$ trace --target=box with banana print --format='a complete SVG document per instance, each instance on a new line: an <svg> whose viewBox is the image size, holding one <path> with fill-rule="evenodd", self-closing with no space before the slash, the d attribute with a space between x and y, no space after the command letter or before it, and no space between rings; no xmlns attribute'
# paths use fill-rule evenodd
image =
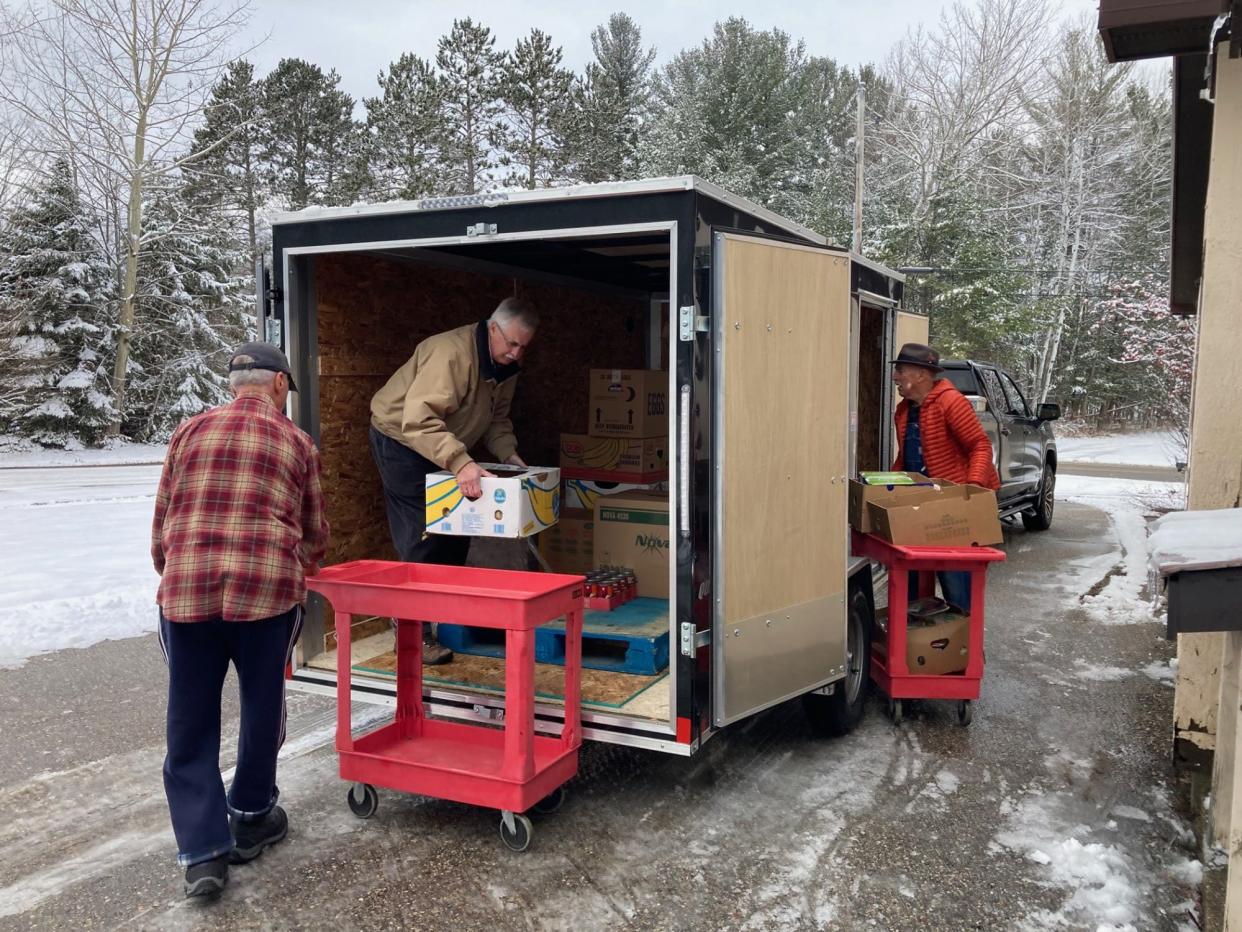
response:
<svg viewBox="0 0 1242 932"><path fill-rule="evenodd" d="M667 451L667 437L643 438L601 438L583 434L560 434L560 468L565 477L646 485L667 479L668 472Z"/></svg>
<svg viewBox="0 0 1242 932"><path fill-rule="evenodd" d="M560 511L560 470L556 468L534 467L522 469L496 464L478 464L495 476L481 479L482 495L473 501L465 497L452 473L443 470L426 476L426 528L428 533L461 536L512 538L529 537L556 524Z"/></svg>

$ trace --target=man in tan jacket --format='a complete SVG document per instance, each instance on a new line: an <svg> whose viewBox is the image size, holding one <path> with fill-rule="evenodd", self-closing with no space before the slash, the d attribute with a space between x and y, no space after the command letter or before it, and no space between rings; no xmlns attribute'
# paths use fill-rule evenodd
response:
<svg viewBox="0 0 1242 932"><path fill-rule="evenodd" d="M464 494L471 499L481 496L481 478L492 475L472 460L469 450L482 440L498 462L523 467L509 414L521 360L536 331L539 319L531 303L515 296L501 301L489 319L429 337L417 346L412 356L371 399L371 448L382 480L392 541L402 561L465 565L471 538L425 534L425 479L428 473L446 469L454 473ZM424 663L435 664L450 661L453 653L437 643L430 625L425 625Z"/></svg>

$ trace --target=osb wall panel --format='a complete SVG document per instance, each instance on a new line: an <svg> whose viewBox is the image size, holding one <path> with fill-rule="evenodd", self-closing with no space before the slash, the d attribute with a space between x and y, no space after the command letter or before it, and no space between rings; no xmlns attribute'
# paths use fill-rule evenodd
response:
<svg viewBox="0 0 1242 932"><path fill-rule="evenodd" d="M637 368L643 365L643 330L645 303L564 287L362 255L318 256L315 265L318 323L320 439L326 502L333 535L326 563L365 558L396 559L389 535L380 482L369 448L370 398L428 335L486 318L500 300L516 292L534 302L543 320L517 385L513 416L520 454L529 464L556 465L559 433L586 431L588 370L593 367ZM471 563L495 559L495 548L475 546ZM474 452L483 461L492 459L484 449ZM325 625L333 628L330 610Z"/></svg>

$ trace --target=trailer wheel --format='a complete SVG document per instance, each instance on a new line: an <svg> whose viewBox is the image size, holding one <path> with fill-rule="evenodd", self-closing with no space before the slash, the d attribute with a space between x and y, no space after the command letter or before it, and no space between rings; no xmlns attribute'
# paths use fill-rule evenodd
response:
<svg viewBox="0 0 1242 932"><path fill-rule="evenodd" d="M871 608L866 596L861 590L852 590L848 606L846 632L846 673L831 695L809 693L802 696L803 707L813 729L830 736L840 736L852 731L862 719L868 692L871 639Z"/></svg>
<svg viewBox="0 0 1242 932"><path fill-rule="evenodd" d="M378 806L378 796L374 787L369 784L361 783L354 783L347 794L347 801L350 809L357 818L366 819L374 815Z"/></svg>
<svg viewBox="0 0 1242 932"><path fill-rule="evenodd" d="M559 810L562 806L566 797L566 791L564 786L560 786L542 799L537 802L531 807L534 812L541 814L550 814Z"/></svg>
<svg viewBox="0 0 1242 932"><path fill-rule="evenodd" d="M533 829L531 821L527 816L515 813L502 813L500 825L500 833L502 841L508 849L518 852L525 851L529 846L533 833ZM511 817L513 825L512 831L508 824Z"/></svg>

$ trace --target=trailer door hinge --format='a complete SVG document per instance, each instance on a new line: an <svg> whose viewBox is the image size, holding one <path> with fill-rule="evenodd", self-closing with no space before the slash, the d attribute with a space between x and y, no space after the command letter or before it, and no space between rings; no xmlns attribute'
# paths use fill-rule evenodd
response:
<svg viewBox="0 0 1242 932"><path fill-rule="evenodd" d="M497 233L498 227L496 223L489 223L479 222L467 227L466 234L469 237L475 237L483 235L493 235Z"/></svg>
<svg viewBox="0 0 1242 932"><path fill-rule="evenodd" d="M679 308L679 336L681 341L692 341L695 332L705 332L709 330L710 322L708 317L695 314L696 308L692 306L683 306Z"/></svg>
<svg viewBox="0 0 1242 932"><path fill-rule="evenodd" d="M680 626L680 651L683 656L694 657L698 649L709 644L711 640L711 630L696 631L694 622L683 622Z"/></svg>

